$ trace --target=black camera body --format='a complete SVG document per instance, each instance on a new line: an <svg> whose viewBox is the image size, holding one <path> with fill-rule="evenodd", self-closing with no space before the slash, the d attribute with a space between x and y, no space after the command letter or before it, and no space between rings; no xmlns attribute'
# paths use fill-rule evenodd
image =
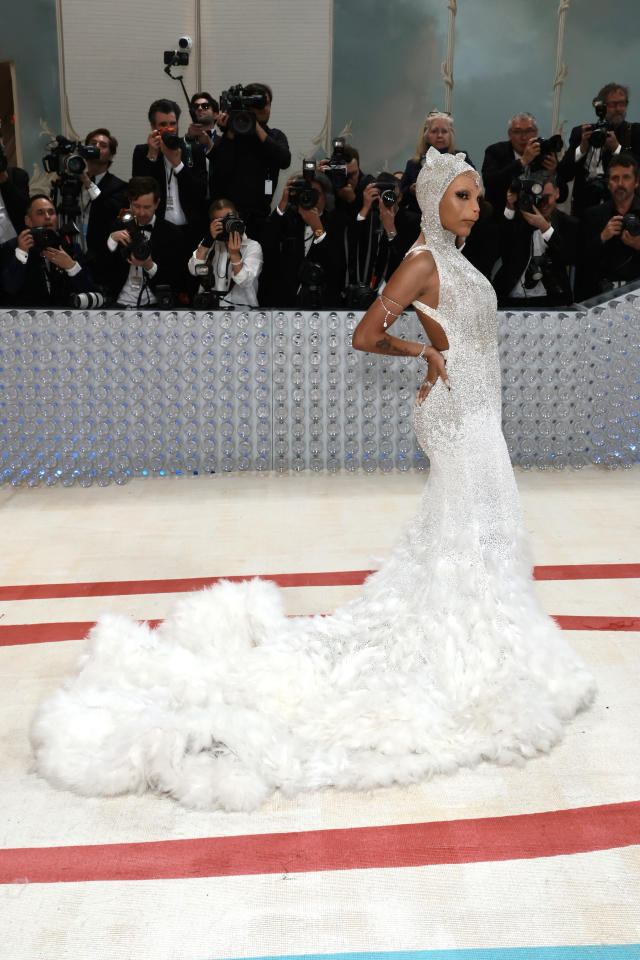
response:
<svg viewBox="0 0 640 960"><path fill-rule="evenodd" d="M605 102L594 98L592 104L598 118L597 122L591 125L591 132L590 145L597 149L603 148L607 135L613 128L606 118L607 107Z"/></svg>
<svg viewBox="0 0 640 960"><path fill-rule="evenodd" d="M515 204L517 211L533 212L542 203L543 183L537 178L524 174L512 181L509 188L510 192L518 194Z"/></svg>
<svg viewBox="0 0 640 960"><path fill-rule="evenodd" d="M316 169L316 164L314 160L304 159L303 166L302 177L297 178L288 186L288 200L289 206L296 209L299 207L305 210L311 210L317 205L319 198L319 191L311 185L315 177Z"/></svg>
<svg viewBox="0 0 640 960"><path fill-rule="evenodd" d="M142 228L138 225L137 221L131 211L127 209L118 219L119 226L123 229L127 230L131 238L131 242L128 247L122 247L122 253L126 258L130 255L136 259L142 261L146 260L151 254L151 243L149 238Z"/></svg>
<svg viewBox="0 0 640 960"><path fill-rule="evenodd" d="M161 126L157 128L161 135L162 140L168 149L175 150L180 148L182 144L182 139L172 128Z"/></svg>
<svg viewBox="0 0 640 960"><path fill-rule="evenodd" d="M556 134L546 139L541 137L536 138L536 142L540 144L540 153L530 165L530 171L536 171L543 168L543 162L546 157L552 154L557 154L561 152L564 144L561 135Z"/></svg>
<svg viewBox="0 0 640 960"><path fill-rule="evenodd" d="M379 200L386 208L392 208L399 198L399 183L395 178L383 179L375 180L375 185L379 192Z"/></svg>
<svg viewBox="0 0 640 960"><path fill-rule="evenodd" d="M49 247L57 248L61 248L61 242L59 234L49 228L42 226L31 227L29 231L34 240L34 245L32 249L36 252L40 253Z"/></svg>
<svg viewBox="0 0 640 960"><path fill-rule="evenodd" d="M243 136L255 133L256 119L252 109L261 109L266 106L267 100L265 94L245 94L243 85L237 84L222 92L220 98L220 110L229 113L229 128L237 135Z"/></svg>
<svg viewBox="0 0 640 960"><path fill-rule="evenodd" d="M344 155L345 141L341 136L332 140L332 153L328 163L323 170L324 174L329 178L335 191L339 190L345 187L348 182L347 161Z"/></svg>
<svg viewBox="0 0 640 960"><path fill-rule="evenodd" d="M628 212L623 216L622 223L622 229L627 231L630 235L635 237L640 235L640 215L633 212Z"/></svg>
<svg viewBox="0 0 640 960"><path fill-rule="evenodd" d="M43 159L43 166L46 172L56 174L62 177L69 177L78 178L87 170L88 160L100 160L100 149L96 146L83 144L78 141L70 140L59 134L50 148L49 152Z"/></svg>
<svg viewBox="0 0 640 960"><path fill-rule="evenodd" d="M243 220L235 214L229 212L221 221L223 227L222 238L226 242L233 233L238 233L242 236L245 231L245 224Z"/></svg>

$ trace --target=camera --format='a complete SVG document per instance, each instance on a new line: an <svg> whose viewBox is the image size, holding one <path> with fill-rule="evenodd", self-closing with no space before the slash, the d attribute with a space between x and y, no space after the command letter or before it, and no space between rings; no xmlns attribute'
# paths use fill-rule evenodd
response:
<svg viewBox="0 0 640 960"><path fill-rule="evenodd" d="M233 232L243 235L245 231L245 222L239 217L232 213L228 213L221 221L223 228L223 238L226 242Z"/></svg>
<svg viewBox="0 0 640 960"><path fill-rule="evenodd" d="M598 119L596 123L592 124L590 128L592 132L590 140L590 145L598 149L604 146L608 132L612 129L611 125L606 119L607 106L604 101L594 98L592 103Z"/></svg>
<svg viewBox="0 0 640 960"><path fill-rule="evenodd" d="M136 259L142 261L146 260L151 254L151 246L150 239L144 231L138 224L133 214L129 209L122 213L118 219L119 226L123 229L127 230L131 238L131 244L127 247L122 247L122 253L126 258L130 255Z"/></svg>
<svg viewBox="0 0 640 960"><path fill-rule="evenodd" d="M387 178L382 178L375 181L375 185L379 192L379 200L386 208L392 208L399 198L399 183L394 177Z"/></svg>
<svg viewBox="0 0 640 960"><path fill-rule="evenodd" d="M540 144L540 153L530 165L530 170L535 171L543 168L543 160L551 154L558 154L563 149L563 140L560 134L556 134L546 139L541 137L536 138L536 142Z"/></svg>
<svg viewBox="0 0 640 960"><path fill-rule="evenodd" d="M315 160L304 159L303 164L302 177L297 178L288 186L288 202L291 207L296 208L300 207L305 210L313 209L316 205L320 196L318 190L312 186L312 182L315 176L316 168Z"/></svg>
<svg viewBox="0 0 640 960"><path fill-rule="evenodd" d="M216 310L221 309L220 304L220 298L224 295L217 291L209 290L204 290L194 295L192 304L195 309L204 310Z"/></svg>
<svg viewBox="0 0 640 960"><path fill-rule="evenodd" d="M182 138L170 127L161 125L157 128L163 141L168 148L173 150L180 149L182 142Z"/></svg>
<svg viewBox="0 0 640 960"><path fill-rule="evenodd" d="M49 247L60 248L61 245L58 233L46 227L41 226L31 227L29 231L34 240L33 251L40 253Z"/></svg>
<svg viewBox="0 0 640 960"><path fill-rule="evenodd" d="M631 236L640 236L640 214L629 212L623 216L622 223L622 229L628 231Z"/></svg>
<svg viewBox="0 0 640 960"><path fill-rule="evenodd" d="M103 306L105 299L104 295L99 292L91 292L87 293L72 294L70 297L70 306L75 309L94 309Z"/></svg>
<svg viewBox="0 0 640 960"><path fill-rule="evenodd" d="M339 190L345 187L348 182L347 161L344 155L345 141L341 136L332 140L332 153L328 165L324 167L323 172L330 180L335 191Z"/></svg>
<svg viewBox="0 0 640 960"><path fill-rule="evenodd" d="M248 135L255 131L256 119L252 109L263 109L267 103L267 98L263 93L245 95L243 84L231 86L228 90L223 91L220 97L220 110L229 113L229 129L238 135Z"/></svg>
<svg viewBox="0 0 640 960"><path fill-rule="evenodd" d="M525 174L512 181L509 188L510 192L518 194L515 204L517 210L528 212L532 212L542 203L543 183L538 179Z"/></svg>
<svg viewBox="0 0 640 960"><path fill-rule="evenodd" d="M297 296L297 306L306 309L318 309L324 305L326 293L326 282L325 273L321 265L309 259L305 259L300 266L298 273L298 278L300 286Z"/></svg>
<svg viewBox="0 0 640 960"><path fill-rule="evenodd" d="M191 37L187 36L183 36L178 39L176 50L164 50L164 63L167 67L176 66L187 66L189 63L189 55L193 45Z"/></svg>
<svg viewBox="0 0 640 960"><path fill-rule="evenodd" d="M70 140L59 134L49 148L49 152L43 159L43 166L46 172L58 174L63 177L79 177L87 170L88 160L100 160L100 149L96 146L83 144L78 141Z"/></svg>

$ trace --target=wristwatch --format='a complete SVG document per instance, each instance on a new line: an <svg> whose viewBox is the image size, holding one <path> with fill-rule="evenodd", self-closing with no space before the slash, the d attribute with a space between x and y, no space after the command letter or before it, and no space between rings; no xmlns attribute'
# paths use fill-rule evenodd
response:
<svg viewBox="0 0 640 960"><path fill-rule="evenodd" d="M390 241L394 240L397 236L397 231L391 231L387 233L386 234L387 240Z"/></svg>
<svg viewBox="0 0 640 960"><path fill-rule="evenodd" d="M315 238L317 239L322 236L325 232L324 228L323 227L319 227L319 228L314 229L313 233Z"/></svg>

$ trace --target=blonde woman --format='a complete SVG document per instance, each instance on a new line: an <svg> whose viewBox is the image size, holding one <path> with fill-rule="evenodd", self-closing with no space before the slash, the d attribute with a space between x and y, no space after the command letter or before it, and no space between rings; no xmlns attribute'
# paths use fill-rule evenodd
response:
<svg viewBox="0 0 640 960"><path fill-rule="evenodd" d="M427 116L420 131L414 155L407 162L400 185L401 193L405 201L418 210L418 206L415 200L415 187L418 174L424 162L424 158L429 148L433 147L441 153L448 153L452 154L456 152L454 122L450 114L433 109ZM465 153L465 161L473 166L469 156Z"/></svg>

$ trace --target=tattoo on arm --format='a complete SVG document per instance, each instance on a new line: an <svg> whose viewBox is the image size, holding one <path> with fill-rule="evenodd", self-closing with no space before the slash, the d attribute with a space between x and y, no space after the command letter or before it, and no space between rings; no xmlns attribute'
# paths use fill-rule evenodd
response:
<svg viewBox="0 0 640 960"><path fill-rule="evenodd" d="M399 356L411 356L411 352L406 348L397 346L393 344L390 337L384 336L381 340L376 341L375 345L379 352Z"/></svg>

